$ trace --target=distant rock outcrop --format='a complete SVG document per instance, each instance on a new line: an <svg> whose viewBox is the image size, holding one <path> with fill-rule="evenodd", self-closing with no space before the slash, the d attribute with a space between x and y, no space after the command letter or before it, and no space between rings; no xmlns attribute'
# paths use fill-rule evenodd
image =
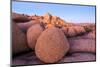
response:
<svg viewBox="0 0 100 67"><path fill-rule="evenodd" d="M50 24L55 26L58 27L62 27L66 24L65 21L60 18L56 16L52 16L52 15L48 13L43 16L43 21L46 25Z"/></svg>
<svg viewBox="0 0 100 67"><path fill-rule="evenodd" d="M43 24L45 28L46 29L52 27L62 28L63 32L66 34L67 31L67 35L65 36L70 36L68 37L73 36L74 36L84 33L91 31L95 29L95 25L94 27L95 24L87 24L89 23L81 24L69 23L65 21L59 17L51 15L50 13L47 13L42 16L40 16L34 15L29 17L33 20L38 20L43 23Z"/></svg>
<svg viewBox="0 0 100 67"><path fill-rule="evenodd" d="M18 23L18 22L22 24L18 24L20 26L21 25L22 27L21 28L25 30L26 29L27 30L31 25L32 23L33 25L35 20L35 23L39 23L37 22L44 24L42 25L46 28L45 29L52 27L54 27L61 28L65 34L67 33L66 37L67 36L70 37L74 36L88 32L93 31L91 30L95 30L95 24L87 23L79 23L81 24L70 23L65 21L59 17L51 15L50 13L47 13L42 16L34 15L30 16L22 14L13 13L12 16L13 14L12 19L14 20ZM28 23L23 23L23 22L27 22ZM31 22L29 21L33 21L33 23Z"/></svg>

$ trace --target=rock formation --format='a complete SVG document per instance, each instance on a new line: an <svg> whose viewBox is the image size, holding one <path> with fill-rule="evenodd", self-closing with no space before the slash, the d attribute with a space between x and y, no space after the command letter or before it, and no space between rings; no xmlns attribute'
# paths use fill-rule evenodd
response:
<svg viewBox="0 0 100 67"><path fill-rule="evenodd" d="M15 21L11 23L13 24L12 30L15 32L12 32L12 39L13 37L12 43L13 41L12 46L13 52L18 53L16 52L21 53L25 50L26 52L26 48L28 51L31 47L32 50L29 56L26 55L28 55L27 51L25 54L19 55L21 57L14 56L17 58L13 58L13 61L15 65L18 64L16 65L23 63L21 64L26 65L26 61L29 64L44 64L44 62L47 63L57 63L70 62L87 61L95 61L96 55L96 25L93 23L71 23L64 20L59 17L51 15L52 14L46 13L46 14L41 16L35 15L30 16L28 15L22 14L12 13L12 21ZM28 47L25 46L26 42L28 42ZM26 38L27 35L27 40ZM21 59L23 58L24 60ZM18 27L18 31L17 29ZM51 30L52 29L54 30ZM30 60L27 60L28 59Z"/></svg>
<svg viewBox="0 0 100 67"><path fill-rule="evenodd" d="M12 20L16 22L26 22L30 20L28 17L30 16L23 14L12 13Z"/></svg>
<svg viewBox="0 0 100 67"><path fill-rule="evenodd" d="M27 40L29 47L33 50L34 50L38 37L40 36L44 29L43 28L40 24L36 24L32 26L28 29L27 34Z"/></svg>
<svg viewBox="0 0 100 67"><path fill-rule="evenodd" d="M67 54L70 47L69 48L69 44L64 34L60 29L53 27L48 29L47 29L44 31L43 32L38 39L35 47L35 52L37 57L42 61L46 63L55 63L60 60L66 55L64 54Z"/></svg>
<svg viewBox="0 0 100 67"><path fill-rule="evenodd" d="M13 22L12 25L12 52L13 54L17 54L21 52L29 51L29 48L27 44L27 39L25 34L20 30L16 24L16 23Z"/></svg>

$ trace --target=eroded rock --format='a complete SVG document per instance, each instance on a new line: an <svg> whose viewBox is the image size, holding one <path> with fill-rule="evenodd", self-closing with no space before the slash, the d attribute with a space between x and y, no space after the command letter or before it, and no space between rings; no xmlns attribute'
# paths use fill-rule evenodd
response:
<svg viewBox="0 0 100 67"><path fill-rule="evenodd" d="M70 47L68 42L64 34L60 29L53 27L51 28L49 28L44 31L40 36L37 41L35 48L35 52L37 57L42 61L46 63L54 63L62 59L63 56L64 58L64 56L68 51Z"/></svg>
<svg viewBox="0 0 100 67"><path fill-rule="evenodd" d="M16 54L30 50L29 49L29 48L27 44L27 41L26 36L19 28L16 24L16 23L13 22L12 25L12 53L15 54Z"/></svg>
<svg viewBox="0 0 100 67"><path fill-rule="evenodd" d="M40 35L43 31L43 27L39 24L36 24L32 26L28 29L27 33L27 37L28 45L32 50L34 50L37 40Z"/></svg>

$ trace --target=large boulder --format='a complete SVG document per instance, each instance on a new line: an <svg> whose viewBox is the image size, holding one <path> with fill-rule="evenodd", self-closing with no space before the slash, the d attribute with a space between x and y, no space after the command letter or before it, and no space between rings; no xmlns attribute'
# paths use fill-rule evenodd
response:
<svg viewBox="0 0 100 67"><path fill-rule="evenodd" d="M16 23L13 22L12 25L12 53L15 54L27 51L29 50L29 48L27 44L27 41L26 36L19 28L16 24Z"/></svg>
<svg viewBox="0 0 100 67"><path fill-rule="evenodd" d="M36 24L32 26L28 29L27 33L27 37L28 45L32 50L34 50L37 40L40 35L43 31L43 27L39 24Z"/></svg>
<svg viewBox="0 0 100 67"><path fill-rule="evenodd" d="M46 63L55 63L63 58L68 51L70 47L68 42L64 34L60 29L53 27L51 28L49 28L44 31L43 32L39 37L36 44L35 49L36 56L42 61Z"/></svg>

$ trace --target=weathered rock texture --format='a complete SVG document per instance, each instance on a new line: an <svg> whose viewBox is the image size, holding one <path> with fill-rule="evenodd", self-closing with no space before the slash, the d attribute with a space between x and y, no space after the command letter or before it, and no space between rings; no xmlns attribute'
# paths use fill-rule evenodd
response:
<svg viewBox="0 0 100 67"><path fill-rule="evenodd" d="M55 16L52 16L52 15L48 13L42 16L34 15L30 16L22 14L13 13L12 15L12 19L17 23L21 23L17 25L19 25L19 27L21 27L23 29L28 30L26 29L32 25L30 24L41 23L42 23L46 29L51 27L55 27L60 28L64 31L65 34L68 34L65 36L70 36L70 37L78 35L84 33L89 32L93 30L95 30L95 24L83 23L85 24L81 23L80 24L70 23L65 21L59 17ZM22 21L23 20L25 21Z"/></svg>
<svg viewBox="0 0 100 67"><path fill-rule="evenodd" d="M68 27L62 27L61 29L65 34L68 38L69 37L80 35L86 33L86 29L85 31L84 27L80 26L72 26Z"/></svg>
<svg viewBox="0 0 100 67"><path fill-rule="evenodd" d="M24 54L20 54L16 56L12 59L12 64L15 65L20 65L37 64L54 63L74 62L89 61L95 61L96 59L96 27L95 23L76 23L78 24L67 22L60 18L61 17L54 16L48 13L42 16L34 15L31 16L23 14L12 13L12 21L14 21L12 29L13 30L12 33L13 36L12 37L13 39L12 40L13 44L12 45L13 53L17 53L25 51L30 48L33 49L33 51L29 53L29 52ZM25 42L28 42L28 45L30 47L25 46L27 43ZM58 30L56 30L54 29L53 31L50 29L55 28ZM69 43L69 48L67 45L66 47L65 42L68 46ZM35 47L35 51L34 52L34 47ZM27 35L27 39L26 41L26 37ZM43 29L41 27L42 25ZM49 28L49 32L48 30ZM24 32L26 33L23 33Z"/></svg>
<svg viewBox="0 0 100 67"><path fill-rule="evenodd" d="M27 34L27 38L28 46L33 50L34 50L37 40L40 35L43 31L43 28L40 24L36 24L32 26L28 29Z"/></svg>
<svg viewBox="0 0 100 67"><path fill-rule="evenodd" d="M57 61L62 59L63 56L64 58L64 56L68 51L70 47L69 48L69 44L64 34L60 29L53 27L52 28L46 29L40 36L37 41L35 48L35 52L37 57L42 61L46 63L53 63L57 62Z"/></svg>
<svg viewBox="0 0 100 67"><path fill-rule="evenodd" d="M28 51L29 49L27 43L26 35L20 30L16 24L16 23L13 22L12 25L12 53L15 54L22 52Z"/></svg>

